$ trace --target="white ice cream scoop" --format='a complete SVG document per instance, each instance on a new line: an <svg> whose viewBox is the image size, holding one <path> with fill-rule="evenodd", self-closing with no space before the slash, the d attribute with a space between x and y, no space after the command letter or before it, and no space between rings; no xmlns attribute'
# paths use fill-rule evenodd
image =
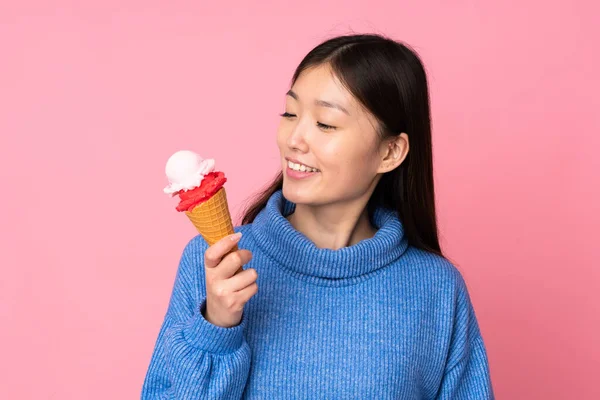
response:
<svg viewBox="0 0 600 400"><path fill-rule="evenodd" d="M175 153L168 159L165 170L168 179L170 184L164 188L164 192L172 196L181 190L190 190L199 187L205 175L214 171L215 162L214 159L204 159L194 152L187 150L182 150Z"/></svg>

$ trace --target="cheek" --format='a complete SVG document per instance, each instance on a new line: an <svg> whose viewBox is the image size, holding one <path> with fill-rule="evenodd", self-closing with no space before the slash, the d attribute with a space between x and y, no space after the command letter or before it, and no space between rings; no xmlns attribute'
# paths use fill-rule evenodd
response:
<svg viewBox="0 0 600 400"><path fill-rule="evenodd" d="M333 169L341 172L348 171L352 171L360 168L365 162L366 151L365 144L356 142L347 138L340 137L332 140L321 140L316 142L314 147L315 153Z"/></svg>
<svg viewBox="0 0 600 400"><path fill-rule="evenodd" d="M345 149L351 148L354 151L342 150L338 147L335 151L328 153L326 157L329 175L328 179L332 185L336 185L361 187L369 184L372 174L371 169L373 168L371 160L372 155L368 153L363 144L356 147L346 146L340 148Z"/></svg>
<svg viewBox="0 0 600 400"><path fill-rule="evenodd" d="M360 166L365 162L360 157L336 147L335 150L327 152L326 150L320 154L320 159L323 160L323 165L331 179L335 181L345 182L354 180L364 167Z"/></svg>

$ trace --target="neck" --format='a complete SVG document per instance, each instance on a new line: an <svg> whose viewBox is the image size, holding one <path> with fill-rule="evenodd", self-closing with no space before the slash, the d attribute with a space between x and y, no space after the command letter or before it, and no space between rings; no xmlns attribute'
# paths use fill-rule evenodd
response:
<svg viewBox="0 0 600 400"><path fill-rule="evenodd" d="M318 248L335 250L356 244L362 240L372 238L378 230L371 225L365 204L348 204L344 205L334 204L323 206L314 206L298 204L294 212L286 217L292 226L313 242Z"/></svg>
<svg viewBox="0 0 600 400"><path fill-rule="evenodd" d="M404 235L404 229L396 211L379 206L374 211L372 218L373 227L377 229L375 235L350 246L343 247L338 249L320 248L302 233L295 229L286 217L296 213L296 204L286 199L281 190L277 190L269 199L266 206L259 213L251 224L252 238L258 247L281 267L286 269L300 279L322 286L339 287L356 283L368 278L372 274L395 261L405 253L409 247L407 239ZM357 217L352 225L338 216L338 221L342 221L347 232L353 230L347 226L359 227L358 215L362 215L363 208L358 208ZM362 234L348 235L347 242L354 241ZM333 224L336 220L328 213L327 224ZM335 205L334 210L350 211L340 205ZM301 221L301 214L296 214L295 221ZM361 232L357 227L352 231ZM320 227L321 223L312 226Z"/></svg>

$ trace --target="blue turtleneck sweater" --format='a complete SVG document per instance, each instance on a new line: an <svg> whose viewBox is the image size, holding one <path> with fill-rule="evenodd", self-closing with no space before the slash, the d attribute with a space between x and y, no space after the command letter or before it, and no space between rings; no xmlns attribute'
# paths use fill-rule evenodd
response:
<svg viewBox="0 0 600 400"><path fill-rule="evenodd" d="M281 190L271 196L267 205L251 223L234 228L244 233L238 246L253 251L253 258L244 268L254 268L258 273L258 292L246 303L240 325L228 328L213 325L204 319L205 300L204 253L208 246L201 236L196 236L186 246L181 257L170 302L156 342L142 390L142 399L416 399L493 399L487 354L467 288L460 272L446 259L413 247L408 244L396 212L380 208L375 213L373 222L378 229L375 236L338 250L321 249L292 226L285 217L294 211L295 204L286 200Z"/></svg>

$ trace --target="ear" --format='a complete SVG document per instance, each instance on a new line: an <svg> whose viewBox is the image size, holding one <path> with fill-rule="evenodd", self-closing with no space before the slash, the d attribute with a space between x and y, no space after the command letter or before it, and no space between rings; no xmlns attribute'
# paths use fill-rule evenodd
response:
<svg viewBox="0 0 600 400"><path fill-rule="evenodd" d="M380 165L376 173L385 173L395 169L403 162L407 155L409 150L409 139L407 134L403 132L391 139L387 139L382 142L380 150L382 157Z"/></svg>

